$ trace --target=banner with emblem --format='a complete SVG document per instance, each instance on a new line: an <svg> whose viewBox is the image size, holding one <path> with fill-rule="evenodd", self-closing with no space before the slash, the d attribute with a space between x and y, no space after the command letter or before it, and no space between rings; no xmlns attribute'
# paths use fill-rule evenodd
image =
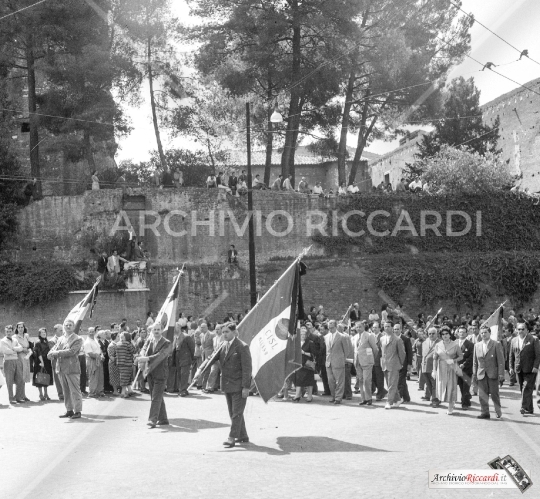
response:
<svg viewBox="0 0 540 499"><path fill-rule="evenodd" d="M301 300L301 293L300 274L305 272L305 265L301 263L299 257L257 303L253 309L249 312L238 327L239 338L249 345L252 358L252 375L259 392L265 403L279 392L288 376L301 367L301 343L300 336L296 331L298 319L305 318Z"/></svg>

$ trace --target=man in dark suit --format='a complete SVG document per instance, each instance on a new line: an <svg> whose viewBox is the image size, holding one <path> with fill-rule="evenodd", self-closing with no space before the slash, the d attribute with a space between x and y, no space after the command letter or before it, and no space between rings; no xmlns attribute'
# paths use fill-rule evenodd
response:
<svg viewBox="0 0 540 499"><path fill-rule="evenodd" d="M517 377L522 395L521 414L533 414L533 394L540 361L540 342L532 335L528 331L528 327L525 321L517 324L517 329L518 336L514 337L511 342L509 356L509 374L517 373Z"/></svg>
<svg viewBox="0 0 540 499"><path fill-rule="evenodd" d="M499 393L499 380L504 380L504 355L500 344L490 339L491 332L488 327L483 326L480 331L482 340L474 345L473 368L473 379L477 379L479 398L481 409L481 414L476 418L481 419L489 419L489 396L490 394L495 408L495 412L499 420L502 416Z"/></svg>
<svg viewBox="0 0 540 499"><path fill-rule="evenodd" d="M238 178L236 175L232 174L231 174L228 179L228 185L231 190L233 196L234 194L235 196L236 192L238 183Z"/></svg>
<svg viewBox="0 0 540 499"><path fill-rule="evenodd" d="M182 327L180 332L173 345L174 362L176 367L177 383L179 390L179 396L184 397L189 395L187 388L189 384L189 377L192 363L194 359L195 344L194 337L187 335L187 327Z"/></svg>
<svg viewBox="0 0 540 499"><path fill-rule="evenodd" d="M231 264L237 264L238 262L238 253L236 249L235 250L235 245L230 245L230 249L228 251L228 263Z"/></svg>
<svg viewBox="0 0 540 499"><path fill-rule="evenodd" d="M325 337L328 333L328 328L326 324L321 324L319 329L320 333L319 344L319 354L317 358L317 369L320 374L321 379L323 383L324 390L323 395L326 396L330 396L331 394L328 378L325 365L326 355L326 346Z"/></svg>
<svg viewBox="0 0 540 499"><path fill-rule="evenodd" d="M247 344L237 338L236 324L227 324L222 330L223 342L219 353L209 362L208 368L219 360L222 374L221 389L225 395L231 420L231 427L229 438L224 442L224 446L228 448L234 447L236 442L241 443L249 442L243 414L251 385L252 364L251 353Z"/></svg>
<svg viewBox="0 0 540 499"><path fill-rule="evenodd" d="M398 385L398 392L402 402L410 402L410 396L406 380L409 366L412 366L413 356L411 341L406 335L402 334L402 328L400 323L394 325L394 333L397 338L401 339L405 348L406 357L402 367L399 372Z"/></svg>
<svg viewBox="0 0 540 499"><path fill-rule="evenodd" d="M461 403L463 411L471 407L471 403L470 384L471 384L473 368L473 358L474 344L467 339L467 328L464 326L460 326L457 331L458 337L458 343L461 349L463 356L462 362L459 366L463 372L463 376L458 376L458 383L461 393Z"/></svg>
<svg viewBox="0 0 540 499"><path fill-rule="evenodd" d="M361 313L359 310L359 304L355 303L352 308L349 315L350 320L352 325L353 325L358 321L359 321L361 317Z"/></svg>
<svg viewBox="0 0 540 499"><path fill-rule="evenodd" d="M171 342L162 336L162 327L160 323L154 323L152 327L152 335L142 348L141 355L138 359L139 363L145 365L143 375L148 380L151 399L151 404L148 423L147 424L150 428L154 428L158 425L169 425L165 404L163 397L168 377L168 358L171 347Z"/></svg>
<svg viewBox="0 0 540 499"><path fill-rule="evenodd" d="M431 326L428 330L428 336L422 346L422 372L424 375L425 384L426 388L425 395L421 400L431 401L432 407L436 407L441 404L436 393L435 381L433 375L434 365L434 361L433 357L437 343L441 341L438 337L437 329Z"/></svg>
<svg viewBox="0 0 540 499"><path fill-rule="evenodd" d="M374 364L372 374L372 393L376 393L376 400L379 401L383 399L388 393L384 386L384 374L381 367L381 337L382 333L378 322L374 322L371 327L371 331L375 336L377 346L377 350L374 354Z"/></svg>
<svg viewBox="0 0 540 499"><path fill-rule="evenodd" d="M103 277L107 272L107 266L108 260L107 253L104 251L98 259L97 264L97 272L101 274Z"/></svg>

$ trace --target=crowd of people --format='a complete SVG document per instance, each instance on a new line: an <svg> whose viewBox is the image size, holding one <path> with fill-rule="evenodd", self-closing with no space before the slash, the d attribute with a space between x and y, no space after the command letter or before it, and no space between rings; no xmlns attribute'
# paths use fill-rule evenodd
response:
<svg viewBox="0 0 540 499"><path fill-rule="evenodd" d="M457 403L463 411L469 410L473 396L479 396L480 410L479 418L490 418L489 401L491 397L497 419L502 416L499 390L508 375L509 386L519 384L522 395L521 414L534 413L533 399L540 359L540 319L532 308L522 314L508 313L498 339L491 338L491 329L484 325L485 315L426 316L421 312L414 321L403 313L399 304L393 309L384 304L379 311L372 309L364 317L355 303L340 321L328 317L323 306L313 307L299 326L302 354L302 367L290 375L276 399L311 402L314 395L328 396L331 403L338 405L358 394L360 407L382 402L388 410L410 402L409 385L413 376L423 394L422 400L435 408L446 402L448 414L453 414ZM154 321L154 314L149 312L145 322L137 320L131 330L125 319L106 328L98 326L87 328L85 339L76 344L61 347L77 353L78 364L56 366L66 360L57 346L68 337L65 323L54 325L52 336L42 327L36 337L31 337L24 323L5 326L5 337L0 340L0 364L11 404L27 404L26 385L31 382L38 388L40 401L49 401L48 388L54 384L60 399L71 398L66 417L80 417L83 397L119 396L126 399L137 394L131 388L135 380L137 391L148 394L145 377L137 370L137 362ZM189 396L188 386L195 380L195 388L208 394L220 391L221 363L216 363L197 379L197 370L224 342L223 332L242 322L243 314L228 313L221 323L213 323L203 317L195 318L180 312L168 355L165 391L183 397ZM80 373L78 388L60 379L66 370ZM256 386L252 384L250 394L256 394Z"/></svg>

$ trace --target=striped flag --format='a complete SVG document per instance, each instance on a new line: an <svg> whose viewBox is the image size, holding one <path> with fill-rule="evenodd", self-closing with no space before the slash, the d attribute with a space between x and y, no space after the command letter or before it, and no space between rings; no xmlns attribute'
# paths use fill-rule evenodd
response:
<svg viewBox="0 0 540 499"><path fill-rule="evenodd" d="M496 341L499 341L499 337L502 337L502 325L504 306L503 308L504 303L497 308L494 312L481 326L487 326L491 331L491 336L490 338Z"/></svg>
<svg viewBox="0 0 540 499"><path fill-rule="evenodd" d="M172 287L155 320L155 323L160 323L162 327L162 333L165 338L172 342L174 337L174 329L176 321L178 303L180 278L183 273L179 272L175 279Z"/></svg>
<svg viewBox="0 0 540 499"><path fill-rule="evenodd" d="M98 286L101 280L101 277L98 277L95 284L86 296L72 309L68 315L65 320L72 320L75 326L74 331L77 335L79 333L81 325L85 317L88 312L90 313L89 317L91 318L96 303L98 292Z"/></svg>
<svg viewBox="0 0 540 499"><path fill-rule="evenodd" d="M296 333L297 319L304 316L301 304L299 306L300 286L300 270L301 262L297 259L259 301L255 306L246 316L238 328L240 339L249 345L252 358L252 375L258 390L265 403L279 392L288 376L301 367L301 354L300 335Z"/></svg>

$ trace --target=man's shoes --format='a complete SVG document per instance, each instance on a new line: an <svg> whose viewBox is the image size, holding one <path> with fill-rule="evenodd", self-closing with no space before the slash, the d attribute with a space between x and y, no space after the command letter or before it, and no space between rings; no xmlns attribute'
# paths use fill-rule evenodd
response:
<svg viewBox="0 0 540 499"><path fill-rule="evenodd" d="M281 393L278 393L276 396L276 398L281 399L285 398L283 397L285 396Z"/></svg>
<svg viewBox="0 0 540 499"><path fill-rule="evenodd" d="M15 405L19 402L16 401L18 400L13 399L9 400L9 403L13 405Z"/></svg>
<svg viewBox="0 0 540 499"><path fill-rule="evenodd" d="M371 406L372 404L372 400L368 400L366 403L367 406Z"/></svg>
<svg viewBox="0 0 540 499"><path fill-rule="evenodd" d="M74 414L74 412L72 411L68 411L64 414L59 416L59 418L71 418Z"/></svg>
<svg viewBox="0 0 540 499"><path fill-rule="evenodd" d="M163 426L170 425L169 421L167 420L162 420L164 421L159 421L157 422L157 426Z"/></svg>
<svg viewBox="0 0 540 499"><path fill-rule="evenodd" d="M468 405L463 405L462 403L462 410L467 410L471 407Z"/></svg>
<svg viewBox="0 0 540 499"><path fill-rule="evenodd" d="M436 408L440 406L440 401L432 401L431 403L431 407Z"/></svg>
<svg viewBox="0 0 540 499"><path fill-rule="evenodd" d="M480 415L475 418L479 419L490 419L490 414L480 414Z"/></svg>
<svg viewBox="0 0 540 499"><path fill-rule="evenodd" d="M385 406L385 409L392 409L392 405L391 404L387 402Z"/></svg>
<svg viewBox="0 0 540 499"><path fill-rule="evenodd" d="M63 401L64 400L64 396L62 395L60 395L59 398L59 400Z"/></svg>
<svg viewBox="0 0 540 499"><path fill-rule="evenodd" d="M210 393L208 392L210 391L205 388L203 388L202 391L204 393Z"/></svg>
<svg viewBox="0 0 540 499"><path fill-rule="evenodd" d="M345 396L345 400L352 400L352 397L350 396L346 397Z"/></svg>
<svg viewBox="0 0 540 499"><path fill-rule="evenodd" d="M183 397L185 397L189 395L189 392L185 391L183 391L179 393L178 396Z"/></svg>
<svg viewBox="0 0 540 499"><path fill-rule="evenodd" d="M502 414L497 414L496 417L498 419L502 419Z"/></svg>
<svg viewBox="0 0 540 499"><path fill-rule="evenodd" d="M325 396L331 396L331 393L329 392L324 392L320 395Z"/></svg>
<svg viewBox="0 0 540 499"><path fill-rule="evenodd" d="M329 403L333 404L335 401L335 399L331 399L330 401L329 399Z"/></svg>
<svg viewBox="0 0 540 499"><path fill-rule="evenodd" d="M196 389L198 390L202 390L203 386L202 388L202 384L201 386L197 386Z"/></svg>
<svg viewBox="0 0 540 499"><path fill-rule="evenodd" d="M235 442L238 443L249 443L249 438L247 437L243 438L235 438Z"/></svg>
<svg viewBox="0 0 540 499"><path fill-rule="evenodd" d="M150 428L154 428L156 427L156 423L152 421L148 421L147 424L148 427Z"/></svg>
<svg viewBox="0 0 540 499"><path fill-rule="evenodd" d="M355 389L354 392L356 394L360 393L360 390L359 389Z"/></svg>
<svg viewBox="0 0 540 499"><path fill-rule="evenodd" d="M424 397L426 396L422 397L421 396L421 400L428 401L430 400L429 397Z"/></svg>
<svg viewBox="0 0 540 499"><path fill-rule="evenodd" d="M368 403L367 399L366 401L360 402L359 404L360 406L367 405Z"/></svg>
<svg viewBox="0 0 540 499"><path fill-rule="evenodd" d="M81 412L77 412L73 414L70 418L71 419L80 419L81 417Z"/></svg>
<svg viewBox="0 0 540 499"><path fill-rule="evenodd" d="M23 399L17 399L16 402L19 403L24 403L27 402Z"/></svg>
<svg viewBox="0 0 540 499"><path fill-rule="evenodd" d="M227 441L223 442L223 445L227 448L231 448L235 447L235 440L233 439L228 439Z"/></svg>
<svg viewBox="0 0 540 499"><path fill-rule="evenodd" d="M340 405L341 403L341 401L339 400L335 400L334 403L334 405Z"/></svg>
<svg viewBox="0 0 540 499"><path fill-rule="evenodd" d="M523 408L522 409L521 407L520 412L522 415L527 415L525 414L529 415L534 414L534 411L530 411Z"/></svg>

